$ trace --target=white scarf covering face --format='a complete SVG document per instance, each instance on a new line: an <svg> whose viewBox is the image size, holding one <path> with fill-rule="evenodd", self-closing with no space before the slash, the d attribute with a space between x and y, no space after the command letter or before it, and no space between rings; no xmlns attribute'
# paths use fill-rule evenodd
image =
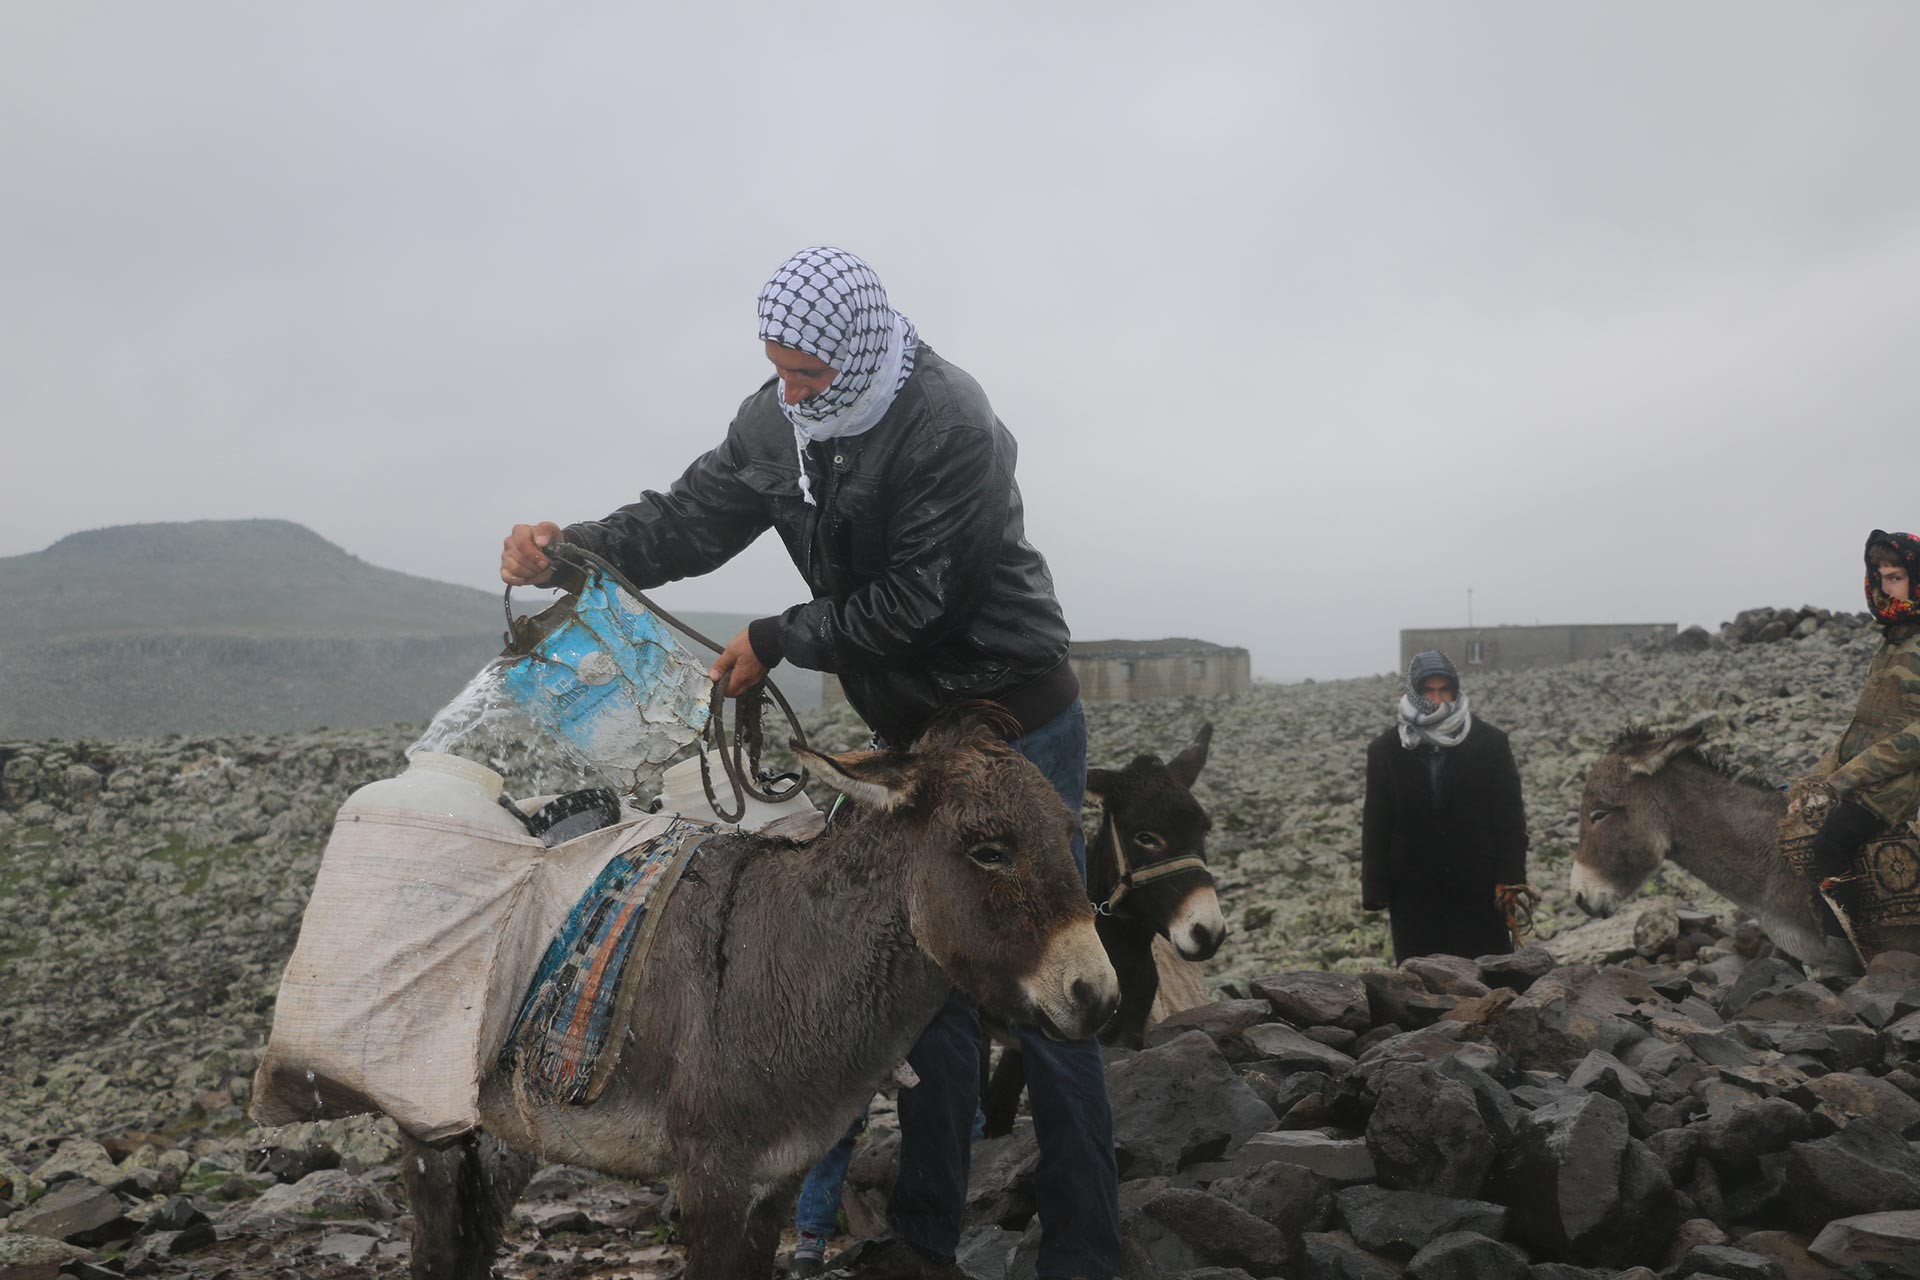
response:
<svg viewBox="0 0 1920 1280"><path fill-rule="evenodd" d="M918 343L913 324L890 305L883 286L870 266L855 255L829 246L819 246L799 251L780 268L761 291L758 302L761 339L811 354L837 372L826 391L794 404L786 403L783 384L780 407L794 429L801 493L807 504L816 505L807 473L806 448L810 442L861 435L880 422L913 369Z"/></svg>
<svg viewBox="0 0 1920 1280"><path fill-rule="evenodd" d="M1411 694L1402 694L1398 706L1399 723L1397 727L1401 744L1408 749L1426 745L1444 749L1459 745L1470 731L1472 719L1467 696L1461 692L1452 703L1417 703Z"/></svg>

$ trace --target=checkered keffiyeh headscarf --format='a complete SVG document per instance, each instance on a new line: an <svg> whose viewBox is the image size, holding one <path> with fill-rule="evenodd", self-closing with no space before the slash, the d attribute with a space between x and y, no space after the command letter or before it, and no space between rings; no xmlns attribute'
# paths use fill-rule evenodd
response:
<svg viewBox="0 0 1920 1280"><path fill-rule="evenodd" d="M891 306L879 278L864 260L842 249L818 245L801 251L788 259L761 290L758 301L760 338L810 354L838 372L826 391L793 405L782 402L782 410L795 429L803 498L813 503L805 465L805 445L811 441L861 434L879 422L914 368L918 336L910 321Z"/></svg>

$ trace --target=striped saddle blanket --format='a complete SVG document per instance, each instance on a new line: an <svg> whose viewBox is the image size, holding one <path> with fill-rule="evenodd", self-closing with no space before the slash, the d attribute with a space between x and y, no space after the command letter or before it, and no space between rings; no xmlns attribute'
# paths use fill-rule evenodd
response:
<svg viewBox="0 0 1920 1280"><path fill-rule="evenodd" d="M622 977L629 965L644 959L668 897L696 848L719 829L714 824L677 820L661 836L612 858L566 918L544 954L500 1053L500 1064L531 1097L584 1105L598 1097L609 1074L600 1063L619 1012Z"/></svg>

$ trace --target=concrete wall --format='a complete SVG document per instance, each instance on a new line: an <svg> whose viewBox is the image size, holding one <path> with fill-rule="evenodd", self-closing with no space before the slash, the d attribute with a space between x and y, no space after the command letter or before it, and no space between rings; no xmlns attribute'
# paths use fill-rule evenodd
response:
<svg viewBox="0 0 1920 1280"><path fill-rule="evenodd" d="M1552 626L1510 626L1471 628L1409 629L1400 632L1400 671L1405 670L1416 652L1437 649L1447 654L1464 674L1475 670L1512 669L1564 663L1599 656L1621 646L1638 643L1654 636L1672 637L1677 631L1676 623L1643 624L1583 624Z"/></svg>
<svg viewBox="0 0 1920 1280"><path fill-rule="evenodd" d="M1221 647L1180 651L1148 650L1131 651L1117 646L1115 641L1096 642L1097 653L1070 652L1069 659L1081 686L1082 697L1088 701L1123 700L1186 696L1239 696L1251 689L1250 655L1246 649ZM828 706L844 703L845 695L836 677L822 675L822 704Z"/></svg>
<svg viewBox="0 0 1920 1280"><path fill-rule="evenodd" d="M1247 693L1251 687L1250 656L1245 649L1226 648L1178 653L1106 653L1070 656L1085 700L1127 700L1187 696L1234 696Z"/></svg>

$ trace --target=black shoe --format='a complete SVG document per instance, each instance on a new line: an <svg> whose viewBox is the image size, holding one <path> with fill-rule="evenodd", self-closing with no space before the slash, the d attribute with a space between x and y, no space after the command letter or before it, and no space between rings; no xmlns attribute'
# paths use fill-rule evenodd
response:
<svg viewBox="0 0 1920 1280"><path fill-rule="evenodd" d="M950 1260L933 1259L898 1237L889 1236L859 1241L835 1257L832 1268L836 1274L845 1274L852 1280L967 1280L966 1274Z"/></svg>
<svg viewBox="0 0 1920 1280"><path fill-rule="evenodd" d="M825 1265L822 1257L808 1254L795 1256L790 1262L786 1273L789 1280L810 1280L823 1274Z"/></svg>

